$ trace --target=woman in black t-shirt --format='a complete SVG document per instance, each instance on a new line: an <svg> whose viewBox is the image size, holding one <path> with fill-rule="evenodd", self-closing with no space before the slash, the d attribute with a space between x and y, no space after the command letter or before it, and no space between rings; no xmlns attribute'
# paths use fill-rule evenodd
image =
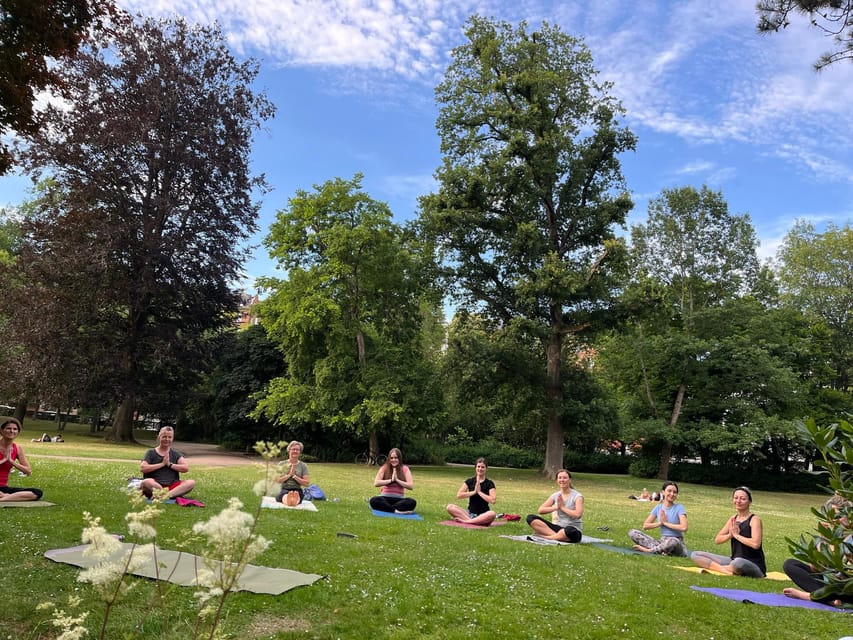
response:
<svg viewBox="0 0 853 640"><path fill-rule="evenodd" d="M496 488L494 482L486 477L487 463L483 457L476 460L475 469L475 476L464 481L457 492L457 499L468 498L468 506L467 510L452 503L447 505L446 509L453 519L461 523L488 526L496 519L497 513L490 507L496 503Z"/></svg>

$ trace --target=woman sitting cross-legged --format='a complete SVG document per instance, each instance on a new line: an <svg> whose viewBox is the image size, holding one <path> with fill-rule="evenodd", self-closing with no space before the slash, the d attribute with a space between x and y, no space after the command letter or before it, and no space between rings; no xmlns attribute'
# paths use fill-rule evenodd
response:
<svg viewBox="0 0 853 640"><path fill-rule="evenodd" d="M584 497L573 488L570 471L562 469L557 472L556 479L559 489L548 498L538 509L538 514L556 514L556 522L548 522L539 515L532 514L528 515L526 520L537 536L548 539L565 542L578 543L582 538L582 519L584 507Z"/></svg>
<svg viewBox="0 0 853 640"><path fill-rule="evenodd" d="M11 471L16 470L22 474L28 476L32 473L31 467L23 450L15 441L21 429L21 424L15 417L1 417L0 422L0 501L7 502L19 502L38 501L44 493L39 489L33 488L8 487L8 478Z"/></svg>
<svg viewBox="0 0 853 640"><path fill-rule="evenodd" d="M402 463L402 452L397 448L392 448L389 453L387 460L377 472L373 485L380 488L380 495L369 498L369 503L371 508L378 511L402 514L408 514L413 513L416 507L416 501L411 498L405 497L405 491L413 489L413 479L409 468Z"/></svg>
<svg viewBox="0 0 853 640"><path fill-rule="evenodd" d="M715 544L722 544L730 540L732 554L728 556L701 551L692 552L691 559L701 567L723 573L758 578L763 578L766 574L766 564L762 546L763 528L761 519L750 511L753 496L747 487L739 487L733 491L732 499L736 514L730 518L715 537Z"/></svg>
<svg viewBox="0 0 853 640"><path fill-rule="evenodd" d="M496 488L494 482L486 477L487 463L483 457L476 460L475 469L475 476L464 481L457 492L457 499L468 498L468 506L467 510L452 503L447 505L446 509L453 519L462 523L484 526L489 526L498 515L490 508L496 501Z"/></svg>
<svg viewBox="0 0 853 640"><path fill-rule="evenodd" d="M687 556L687 552L684 542L684 534L688 528L686 511L682 505L676 503L679 491L676 482L665 482L662 488L662 501L654 507L649 515L643 523L643 530L661 528L661 536L659 540L637 529L629 530L628 535L634 543L633 549L647 553L675 556Z"/></svg>

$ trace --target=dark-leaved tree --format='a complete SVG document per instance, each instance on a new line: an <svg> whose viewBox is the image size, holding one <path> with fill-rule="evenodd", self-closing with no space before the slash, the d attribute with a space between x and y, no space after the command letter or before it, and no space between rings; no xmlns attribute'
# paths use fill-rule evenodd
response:
<svg viewBox="0 0 853 640"><path fill-rule="evenodd" d="M0 0L0 135L11 131L32 132L37 125L33 117L33 109L36 93L47 88L56 88L58 78L49 60L74 55L90 24L110 12L112 4L107 0ZM4 145L0 147L0 174L7 172L13 162L9 149Z"/></svg>
<svg viewBox="0 0 853 640"><path fill-rule="evenodd" d="M49 106L41 115L40 126L28 136L27 160L35 175L51 174L54 179L25 228L25 242L17 264L25 284L20 290L18 321L56 325L76 344L75 353L95 354L86 364L101 372L90 381L104 387L118 407L111 435L121 441L132 439L132 417L137 410L173 415L206 359L209 337L229 325L239 302L233 287L241 273L246 238L255 231L258 206L253 192L264 186L263 178L250 175L249 156L253 133L274 110L264 95L251 88L259 68L254 61L238 62L232 55L218 26L191 26L181 19L161 20L138 17L120 25L109 41L84 47L77 56L58 65L56 72L66 88L66 102ZM56 358L66 357L59 342L46 343Z"/></svg>

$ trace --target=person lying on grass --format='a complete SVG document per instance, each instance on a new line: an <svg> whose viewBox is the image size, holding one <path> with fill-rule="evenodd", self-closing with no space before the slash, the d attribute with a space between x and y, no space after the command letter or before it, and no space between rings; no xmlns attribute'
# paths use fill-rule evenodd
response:
<svg viewBox="0 0 853 640"><path fill-rule="evenodd" d="M761 518L750 511L752 500L752 494L748 488L741 486L734 490L732 500L736 513L726 523L715 537L715 544L731 543L731 553L729 557L709 552L697 551L692 553L691 558L698 566L722 573L758 578L766 577L766 564L762 546L763 528Z"/></svg>
<svg viewBox="0 0 853 640"><path fill-rule="evenodd" d="M8 480L10 472L14 469L26 476L30 476L32 472L31 467L23 450L15 441L21 429L21 424L15 417L1 417L0 422L0 501L7 502L16 502L37 501L42 497L43 493L40 489L9 487Z"/></svg>
<svg viewBox="0 0 853 640"><path fill-rule="evenodd" d="M496 488L494 482L486 477L487 465L485 458L480 457L475 464L475 476L464 481L457 492L457 499L468 498L468 510L451 503L446 506L446 510L455 521L482 526L489 526L496 518L498 514L489 507L496 503Z"/></svg>
<svg viewBox="0 0 853 640"><path fill-rule="evenodd" d="M371 508L378 511L400 514L404 515L414 513L416 506L416 501L411 498L405 497L405 491L414 489L413 480L411 472L407 466L403 464L401 451L397 448L392 448L386 461L378 471L375 477L374 486L380 488L380 495L369 498L369 503Z"/></svg>
<svg viewBox="0 0 853 640"><path fill-rule="evenodd" d="M682 505L676 503L679 491L676 482L665 482L662 488L662 501L653 508L650 514L643 523L643 530L661 528L661 536L659 540L637 529L631 529L628 533L629 538L634 542L633 549L646 553L686 557L687 553L684 541L684 534L688 528L686 511Z"/></svg>
<svg viewBox="0 0 853 640"><path fill-rule="evenodd" d="M189 471L189 464L180 452L171 448L174 438L174 429L170 426L163 426L158 433L157 447L149 449L146 453L140 466L143 477L141 488L144 495L150 498L154 491L168 488L167 500L188 494L195 486L195 481L190 479L180 480L180 473L185 473Z"/></svg>
<svg viewBox="0 0 853 640"><path fill-rule="evenodd" d="M547 539L565 542L578 543L582 537L582 519L584 507L584 498L573 486L570 472L564 468L557 472L556 480L559 490L552 494L538 509L538 515L532 514L528 515L526 520L536 535ZM556 522L549 522L540 516L548 513L556 515Z"/></svg>
<svg viewBox="0 0 853 640"><path fill-rule="evenodd" d="M820 603L838 607L846 605L853 605L853 595L831 595L818 599L812 599L813 593L827 584L819 579L820 568L814 566L793 558L788 558L783 564L783 570L787 575L799 588L783 588L783 594L788 597L803 600L813 600ZM853 502L845 499L840 494L836 494L824 504L824 510L829 513L842 509L853 509ZM834 519L838 524L850 529L852 523L845 517L841 516ZM853 547L853 535L847 537L845 541ZM848 562L853 562L853 558L848 556Z"/></svg>

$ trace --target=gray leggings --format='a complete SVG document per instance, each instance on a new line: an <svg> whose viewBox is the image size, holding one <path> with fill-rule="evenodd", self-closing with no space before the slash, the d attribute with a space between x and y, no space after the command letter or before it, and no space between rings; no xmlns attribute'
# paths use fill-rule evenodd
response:
<svg viewBox="0 0 853 640"><path fill-rule="evenodd" d="M744 558L733 558L709 552L697 551L691 554L691 559L698 564L702 563L698 561L703 559L713 561L722 566L730 566L734 575L737 575L756 578L764 578L765 575L758 565L751 561Z"/></svg>
<svg viewBox="0 0 853 640"><path fill-rule="evenodd" d="M650 549L652 553L657 554L671 556L687 557L688 554L682 538L669 536L663 536L659 539L650 536L642 531L635 529L631 529L628 533L629 538L636 544Z"/></svg>

